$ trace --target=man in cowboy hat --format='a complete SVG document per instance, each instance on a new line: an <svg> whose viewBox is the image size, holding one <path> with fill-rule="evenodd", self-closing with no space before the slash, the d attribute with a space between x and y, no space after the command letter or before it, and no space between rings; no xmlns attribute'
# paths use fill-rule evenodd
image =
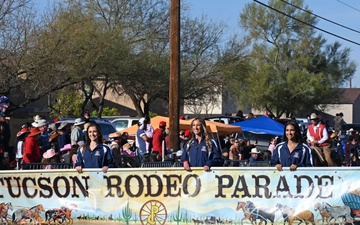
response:
<svg viewBox="0 0 360 225"><path fill-rule="evenodd" d="M72 145L76 145L79 141L84 141L83 134L82 130L80 126L85 123L81 118L76 118L75 121L74 126L71 132L70 139L71 137L71 143Z"/></svg>
<svg viewBox="0 0 360 225"><path fill-rule="evenodd" d="M262 161L262 159L263 158L259 157L260 152L255 148L252 148L250 152L250 155L249 162L260 161Z"/></svg>
<svg viewBox="0 0 360 225"><path fill-rule="evenodd" d="M329 137L325 124L322 124L319 119L317 115L314 113L312 113L310 117L311 123L308 127L307 133L307 137L308 141L311 145L312 146L320 146L318 147L329 146L330 141L329 138Z"/></svg>
<svg viewBox="0 0 360 225"><path fill-rule="evenodd" d="M29 164L32 163L40 163L42 158L40 152L40 148L37 142L37 141L40 137L41 132L38 127L33 127L25 140L24 150L23 161L23 169L28 169L30 168Z"/></svg>

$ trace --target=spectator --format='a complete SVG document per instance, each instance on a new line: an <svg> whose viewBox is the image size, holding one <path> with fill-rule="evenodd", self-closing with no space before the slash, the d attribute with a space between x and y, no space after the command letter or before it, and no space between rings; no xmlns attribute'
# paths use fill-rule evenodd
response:
<svg viewBox="0 0 360 225"><path fill-rule="evenodd" d="M75 122L72 129L70 137L71 137L71 143L72 145L76 145L79 141L83 141L84 140L82 130L80 126L85 123L81 118L77 118L76 120L75 118Z"/></svg>
<svg viewBox="0 0 360 225"><path fill-rule="evenodd" d="M42 164L44 164L43 167L43 169L54 169L55 167L54 163L59 163L59 158L57 154L54 149L49 149L43 153L43 157L41 161Z"/></svg>
<svg viewBox="0 0 360 225"><path fill-rule="evenodd" d="M139 158L141 164L146 153L148 155L150 150L150 146L149 142L150 142L153 135L150 127L148 131L147 129L147 125L148 121L143 117L144 118L140 118L138 122L138 129L136 134L136 138L137 154Z"/></svg>
<svg viewBox="0 0 360 225"><path fill-rule="evenodd" d="M240 146L240 141L237 139L236 139L231 146L229 152L229 159L232 160L239 160L240 148L239 150Z"/></svg>
<svg viewBox="0 0 360 225"><path fill-rule="evenodd" d="M152 152L151 157L153 161L161 161L163 153L163 144L164 146L164 154L165 152L165 142L166 132L165 134L166 122L164 121L160 121L159 126L154 132L152 142Z"/></svg>
<svg viewBox="0 0 360 225"><path fill-rule="evenodd" d="M15 157L16 161L17 164L15 169L20 169L20 165L22 164L23 155L24 151L24 143L27 136L30 132L28 128L24 125L23 125L21 129L17 134L16 147L17 150L16 151Z"/></svg>
<svg viewBox="0 0 360 225"><path fill-rule="evenodd" d="M57 130L58 134L59 132L59 137L57 138L58 146L56 149L60 149L64 147L67 144L71 144L70 135L70 127L67 122L62 122L59 126Z"/></svg>
<svg viewBox="0 0 360 225"><path fill-rule="evenodd" d="M277 141L278 137L272 137L270 141L268 149L271 153L272 155L273 153L273 152L277 144Z"/></svg>
<svg viewBox="0 0 360 225"><path fill-rule="evenodd" d="M6 118L4 112L0 111L0 152L3 151L0 154L3 154L3 152L8 151L9 143L11 136L10 128L7 122L6 123Z"/></svg>
<svg viewBox="0 0 360 225"><path fill-rule="evenodd" d="M252 148L250 152L250 155L249 162L260 161L262 161L262 159L263 158L259 157L259 153L260 153L256 148Z"/></svg>
<svg viewBox="0 0 360 225"><path fill-rule="evenodd" d="M217 147L215 141L211 140L207 132L205 120L197 118L194 118L191 123L192 135L189 141L185 145L183 154L181 160L184 166L184 169L189 171L193 167L202 167L206 171L210 170L211 166L222 166L224 161L221 157L221 151Z"/></svg>
<svg viewBox="0 0 360 225"><path fill-rule="evenodd" d="M27 164L34 163L40 163L41 161L40 148L37 141L40 137L41 132L38 127L33 127L25 140L24 148L23 163L23 169L29 169L29 165Z"/></svg>
<svg viewBox="0 0 360 225"><path fill-rule="evenodd" d="M189 130L185 130L182 135L180 133L180 141L181 139L180 146L180 150L184 150L184 146L187 141L188 143L189 138L190 140L191 135L191 131Z"/></svg>
<svg viewBox="0 0 360 225"><path fill-rule="evenodd" d="M94 122L90 122L87 132L85 143L79 150L77 155L77 159L75 165L76 170L80 173L82 172L83 168L102 168L102 172L106 172L110 166L111 168L114 164L114 158L112 152L108 146L103 143L103 138L101 130L98 124Z"/></svg>
<svg viewBox="0 0 360 225"><path fill-rule="evenodd" d="M72 146L71 144L67 144L62 148L60 149L62 156L61 154L61 159L60 161L67 164L72 164L71 152Z"/></svg>
<svg viewBox="0 0 360 225"><path fill-rule="evenodd" d="M343 118L343 113L341 112L337 114L335 115L337 116L335 116L333 121L334 125L334 129L336 134L338 134L341 130L343 128L341 128L343 124L347 124L346 123Z"/></svg>

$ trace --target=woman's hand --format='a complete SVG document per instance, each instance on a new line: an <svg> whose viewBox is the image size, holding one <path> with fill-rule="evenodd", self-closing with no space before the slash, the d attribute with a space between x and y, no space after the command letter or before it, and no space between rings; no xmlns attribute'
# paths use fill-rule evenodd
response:
<svg viewBox="0 0 360 225"><path fill-rule="evenodd" d="M108 166L104 166L102 169L102 172L105 172L103 173L107 172L108 168Z"/></svg>
<svg viewBox="0 0 360 225"><path fill-rule="evenodd" d="M204 171L209 171L210 169L210 167L206 165L204 167Z"/></svg>
<svg viewBox="0 0 360 225"><path fill-rule="evenodd" d="M80 166L79 166L75 167L75 168L78 173L82 173L82 167Z"/></svg>
<svg viewBox="0 0 360 225"><path fill-rule="evenodd" d="M290 166L290 171L295 171L297 169L297 165L293 164Z"/></svg>
<svg viewBox="0 0 360 225"><path fill-rule="evenodd" d="M189 164L188 161L184 161L183 164L185 170L190 171L191 169Z"/></svg>
<svg viewBox="0 0 360 225"><path fill-rule="evenodd" d="M283 169L282 170L282 165L280 164L276 164L276 166L275 166L278 171L282 171Z"/></svg>

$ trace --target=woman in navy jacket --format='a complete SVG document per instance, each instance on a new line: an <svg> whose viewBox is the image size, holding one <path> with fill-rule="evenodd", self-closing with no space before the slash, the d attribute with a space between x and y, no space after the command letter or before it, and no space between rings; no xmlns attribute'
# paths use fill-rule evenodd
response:
<svg viewBox="0 0 360 225"><path fill-rule="evenodd" d="M195 118L191 123L191 137L188 142L184 144L184 150L181 159L183 163L185 170L191 170L191 167L203 167L205 171L209 171L211 166L223 166L223 160L221 156L221 153L215 142L209 138L206 127L206 124L204 120L199 118Z"/></svg>
<svg viewBox="0 0 360 225"><path fill-rule="evenodd" d="M306 167L313 166L313 161L311 151L309 147L304 143L302 142L302 138L300 128L296 122L297 121L289 121L286 125L284 131L284 142L279 143L275 148L272 157L271 161L271 165L276 167L278 171L281 171L283 167L290 167L290 171L294 171L299 167Z"/></svg>
<svg viewBox="0 0 360 225"><path fill-rule="evenodd" d="M98 124L94 122L90 122L90 123L87 129L85 138L86 142L79 150L77 155L77 159L75 164L75 168L80 174L83 168L102 168L102 171L105 172L107 171L109 167L113 167L114 162L114 158L110 149L108 146L103 144L103 138L101 130Z"/></svg>

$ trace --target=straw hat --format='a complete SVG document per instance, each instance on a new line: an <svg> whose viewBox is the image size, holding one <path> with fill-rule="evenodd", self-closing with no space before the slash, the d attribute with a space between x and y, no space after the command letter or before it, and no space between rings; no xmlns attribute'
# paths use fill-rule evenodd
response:
<svg viewBox="0 0 360 225"><path fill-rule="evenodd" d="M131 149L131 145L129 143L125 143L122 147L124 149Z"/></svg>
<svg viewBox="0 0 360 225"><path fill-rule="evenodd" d="M109 136L111 138L117 138L122 136L121 132L117 131L118 132L110 133Z"/></svg>
<svg viewBox="0 0 360 225"><path fill-rule="evenodd" d="M50 138L49 138L48 142L51 142L59 136L61 135L56 131L52 131L50 134Z"/></svg>
<svg viewBox="0 0 360 225"><path fill-rule="evenodd" d="M81 125L85 123L86 122L81 119L81 118L77 118L76 120L75 118L75 122L74 125L76 126Z"/></svg>

